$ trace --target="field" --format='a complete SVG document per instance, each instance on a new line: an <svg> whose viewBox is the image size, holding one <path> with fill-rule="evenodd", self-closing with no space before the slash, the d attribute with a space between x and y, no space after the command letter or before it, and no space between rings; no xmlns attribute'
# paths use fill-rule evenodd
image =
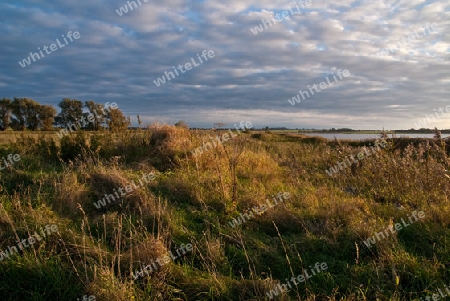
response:
<svg viewBox="0 0 450 301"><path fill-rule="evenodd" d="M342 142L290 133L255 131L202 131L164 125L154 125L145 130L130 130L119 134L78 132L60 139L53 133L0 133L0 176L0 294L3 300L75 300L94 296L96 300L267 300L277 300L413 300L446 292L446 285L450 285L450 172L450 147L441 139L384 139L381 147L374 147L375 141ZM332 176L325 172L334 166L340 166ZM354 159L363 151L366 157ZM7 159L19 154L20 160Z"/></svg>

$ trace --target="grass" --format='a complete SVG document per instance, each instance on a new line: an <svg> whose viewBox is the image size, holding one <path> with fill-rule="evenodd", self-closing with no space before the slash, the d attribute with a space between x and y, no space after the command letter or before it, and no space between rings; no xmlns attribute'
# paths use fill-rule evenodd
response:
<svg viewBox="0 0 450 301"><path fill-rule="evenodd" d="M55 134L37 133L0 133L1 156L19 153L22 160L0 172L0 250L6 249L45 225L57 224L59 232L26 249L19 255L0 260L0 293L4 300L71 300L92 295L98 300L268 300L266 293L318 262L327 262L328 269L274 299L283 300L409 300L430 295L450 282L449 268L450 264L450 202L449 148L444 141L433 139L388 139L388 147L331 177L324 171L351 154L355 154L370 141L349 142L331 141L295 133L251 131L195 157L190 152L217 133L154 124L147 130L135 130L117 134L106 132L72 134L60 140ZM235 228L230 227L228 222L250 208L283 191L290 192L291 198ZM109 194L150 172L158 174L155 180L99 210L92 205L105 194ZM369 248L362 242L415 210L424 212L426 217L378 242ZM167 263L149 275L133 280L132 273L154 260L165 256L187 243L193 244L193 250Z"/></svg>

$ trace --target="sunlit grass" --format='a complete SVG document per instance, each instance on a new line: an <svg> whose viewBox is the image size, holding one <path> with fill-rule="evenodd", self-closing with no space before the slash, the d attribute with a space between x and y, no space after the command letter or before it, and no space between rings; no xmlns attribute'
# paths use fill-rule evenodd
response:
<svg viewBox="0 0 450 301"><path fill-rule="evenodd" d="M163 125L154 125L148 129L112 134L106 131L99 133L74 133L60 140L55 133L0 133L1 154L18 153L22 159L16 166L0 171L1 198L0 219L1 251L13 244L16 232L24 237L40 224L57 223L61 236L35 245L22 255L0 261L0 291L5 300L72 300L84 295L94 295L99 300L266 300L269 290L317 262L327 262L328 270L282 295L279 299L334 300L404 300L424 296L449 283L450 189L448 150L437 140L389 140L389 147L332 177L324 171L370 142L338 143L294 133L269 133L252 131L204 152L201 156L193 157L191 151L216 134L212 131L194 131ZM100 196L153 170L159 175L155 180L114 203L99 209L93 206ZM290 199L234 229L227 224L232 218L281 191L290 191ZM423 210L426 215L423 220L368 248L362 241L415 210ZM150 275L134 281L131 272L187 243L193 244L194 249ZM233 189L237 189L237 200L233 196ZM235 164L235 173L229 168Z"/></svg>

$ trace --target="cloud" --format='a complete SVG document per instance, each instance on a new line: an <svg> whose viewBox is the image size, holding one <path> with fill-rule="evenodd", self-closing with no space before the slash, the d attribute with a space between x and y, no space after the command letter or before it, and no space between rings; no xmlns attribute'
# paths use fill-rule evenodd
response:
<svg viewBox="0 0 450 301"><path fill-rule="evenodd" d="M191 126L209 126L218 121L232 124L247 119L257 126L319 127L388 128L412 128L414 122L442 106L448 105L449 59L449 4L445 1L424 2L419 0L407 1L344 0L334 3L313 0L310 6L256 35L251 30L265 19L289 9L290 1L216 1L172 0L161 2L140 0L140 5L122 16L115 12L128 1L100 1L81 3L65 0L52 3L40 0L6 1L0 7L3 32L0 38L2 46L0 53L2 97L30 97L40 102L56 105L64 97L100 102L115 101L135 122L138 114L146 121L161 120L172 123L184 118ZM352 76L292 107L287 101L309 85L318 84L338 69L348 69ZM81 38L25 68L21 68L18 62L45 45L49 45L69 31L80 31ZM184 65L204 50L214 50L215 58L179 76L157 88L152 82L180 64ZM381 58L378 53L431 23L436 23L439 30L423 36ZM441 120L438 126L450 128L449 124Z"/></svg>

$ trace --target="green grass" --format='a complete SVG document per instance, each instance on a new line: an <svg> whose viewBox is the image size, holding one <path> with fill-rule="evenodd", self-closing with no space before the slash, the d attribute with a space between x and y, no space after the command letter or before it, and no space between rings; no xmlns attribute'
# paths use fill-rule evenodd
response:
<svg viewBox="0 0 450 301"><path fill-rule="evenodd" d="M149 131L132 131L116 134L107 133L75 133L52 145L47 134L0 134L0 141L17 141L3 145L0 154L19 153L22 159L11 168L0 171L0 250L14 245L16 237L25 238L36 229L47 224L57 224L60 233L26 250L24 254L0 261L0 292L5 300L74 300L85 295L94 295L97 300L268 300L265 293L318 262L326 262L329 269L279 296L279 300L340 300L407 300L427 296L450 282L450 213L449 149L435 139L389 139L389 147L332 177L324 171L371 141L331 143L319 137L308 137L297 133L252 131L194 158L190 152L216 133L208 131L193 131L167 126L152 126ZM122 200L99 210L92 203L151 170L159 175L154 181L124 196ZM229 226L228 221L280 191L290 191L291 198L235 228ZM149 276L133 281L130 273L186 243L194 245L193 251L168 263ZM425 211L425 218L368 248L363 241L415 210ZM233 198L233 181L236 180L237 198Z"/></svg>

